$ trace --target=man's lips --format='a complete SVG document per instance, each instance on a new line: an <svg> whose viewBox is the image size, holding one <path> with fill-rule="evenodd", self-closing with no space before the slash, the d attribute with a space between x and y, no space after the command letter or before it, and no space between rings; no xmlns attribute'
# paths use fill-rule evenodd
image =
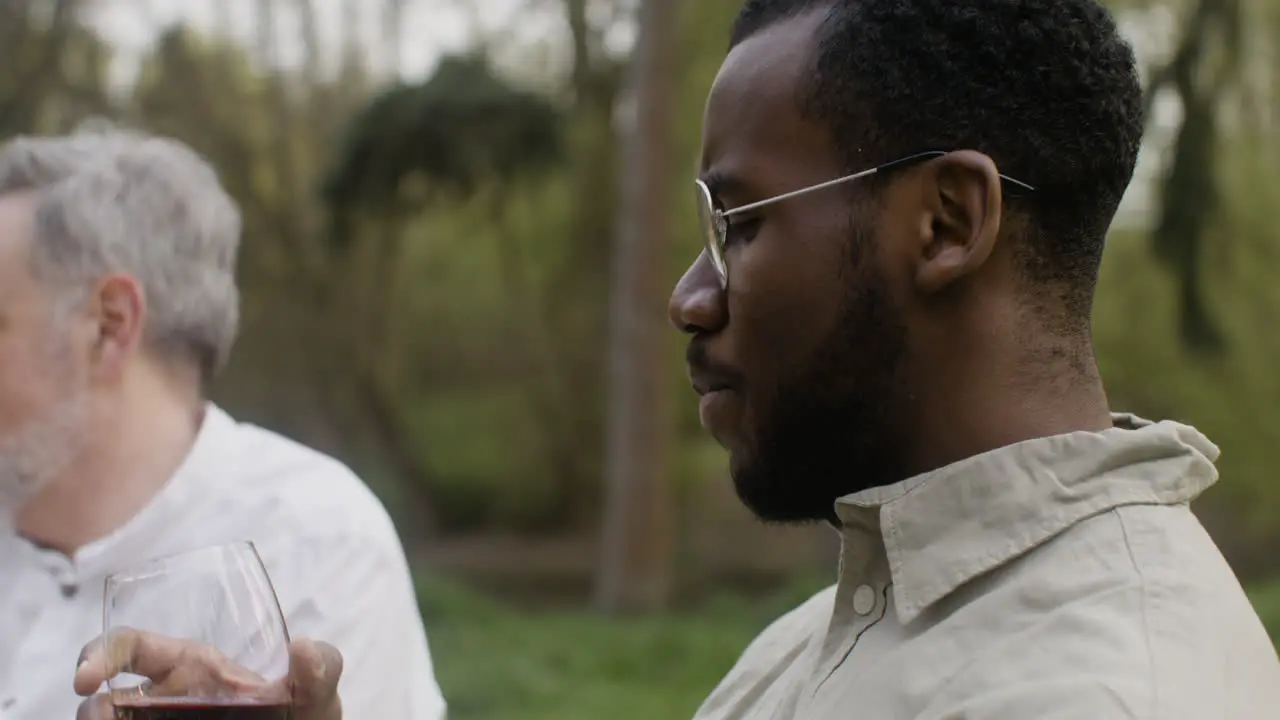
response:
<svg viewBox="0 0 1280 720"><path fill-rule="evenodd" d="M700 424L705 428L714 432L717 417L721 416L731 392L728 388L710 391L700 395L699 406L699 416Z"/></svg>
<svg viewBox="0 0 1280 720"><path fill-rule="evenodd" d="M691 385L694 391L700 396L704 396L730 389L730 385L726 381L706 380L691 378Z"/></svg>
<svg viewBox="0 0 1280 720"><path fill-rule="evenodd" d="M691 370L690 375L691 385L699 397L699 417L701 425L714 433L735 394L734 387L726 378Z"/></svg>
<svg viewBox="0 0 1280 720"><path fill-rule="evenodd" d="M735 376L728 368L719 365L711 358L707 343L696 338L689 344L686 354L686 362L689 380L692 387L699 396L704 396L710 393L730 389L736 385Z"/></svg>
<svg viewBox="0 0 1280 720"><path fill-rule="evenodd" d="M690 384L699 397L699 415L702 426L717 436L717 427L723 429L725 422L731 419L730 412L738 394L736 391L739 385L735 380L735 375L727 369L717 365L710 356L707 344L696 339L690 343L686 357Z"/></svg>

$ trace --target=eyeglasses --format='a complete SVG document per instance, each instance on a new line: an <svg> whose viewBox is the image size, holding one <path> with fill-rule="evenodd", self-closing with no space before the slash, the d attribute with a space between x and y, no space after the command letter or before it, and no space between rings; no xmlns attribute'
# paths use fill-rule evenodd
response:
<svg viewBox="0 0 1280 720"><path fill-rule="evenodd" d="M721 210L716 207L711 190L702 179L695 179L698 190L698 212L703 227L706 251L720 278L722 286L728 288L728 270L725 258L725 248L729 227L729 218L739 214L758 209L778 202L926 160L944 156L949 153L942 151L926 151L898 159L866 170L728 210ZM999 175L1004 184L1025 192L1033 192L1035 187L1004 175Z"/></svg>

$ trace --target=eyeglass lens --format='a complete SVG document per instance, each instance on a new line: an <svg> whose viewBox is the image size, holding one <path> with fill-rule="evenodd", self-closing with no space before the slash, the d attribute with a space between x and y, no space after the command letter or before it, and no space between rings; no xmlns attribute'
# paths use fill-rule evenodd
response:
<svg viewBox="0 0 1280 720"><path fill-rule="evenodd" d="M717 213L709 188L701 181L696 181L698 193L697 202L699 217L703 226L704 242L707 253L722 281L727 280L727 269L723 255L724 238L722 237L721 222L718 222Z"/></svg>

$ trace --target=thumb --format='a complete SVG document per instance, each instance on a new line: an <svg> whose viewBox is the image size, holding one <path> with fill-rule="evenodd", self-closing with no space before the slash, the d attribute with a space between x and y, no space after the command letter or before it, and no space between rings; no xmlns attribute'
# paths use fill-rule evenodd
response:
<svg viewBox="0 0 1280 720"><path fill-rule="evenodd" d="M343 667L343 660L336 648L329 644L300 639L290 645L291 658L290 673L293 686L294 705L299 714L296 720L341 720L341 711L337 688Z"/></svg>

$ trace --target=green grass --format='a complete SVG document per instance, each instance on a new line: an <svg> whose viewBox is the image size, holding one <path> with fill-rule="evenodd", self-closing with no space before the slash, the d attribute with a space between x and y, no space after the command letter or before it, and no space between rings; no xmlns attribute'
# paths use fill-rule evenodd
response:
<svg viewBox="0 0 1280 720"><path fill-rule="evenodd" d="M815 584L806 582L759 601L725 598L708 602L697 611L649 618L611 619L583 612L520 612L474 590L434 581L420 584L423 614L428 624L437 677L449 702L449 720L645 720L692 717L698 706L728 670L748 643L769 621L811 593Z"/></svg>
<svg viewBox="0 0 1280 720"><path fill-rule="evenodd" d="M806 580L759 602L726 597L706 604L700 610L652 618L610 619L582 612L521 612L488 596L453 584L433 581L420 587L438 679L450 704L449 720L652 720L656 718L689 718L750 641L772 619L810 594L819 584ZM1258 588L1250 595L1273 637L1280 645L1280 582Z"/></svg>
<svg viewBox="0 0 1280 720"><path fill-rule="evenodd" d="M1263 622L1276 645L1280 649L1280 580L1254 588L1250 595L1251 599Z"/></svg>

